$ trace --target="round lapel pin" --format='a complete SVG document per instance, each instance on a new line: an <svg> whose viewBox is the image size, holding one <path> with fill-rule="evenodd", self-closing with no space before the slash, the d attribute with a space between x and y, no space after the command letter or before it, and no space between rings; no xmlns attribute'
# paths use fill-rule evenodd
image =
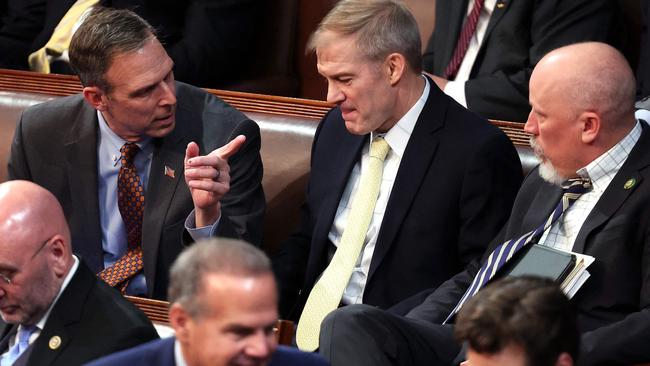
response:
<svg viewBox="0 0 650 366"><path fill-rule="evenodd" d="M58 336L52 336L50 339L48 344L50 349L55 350L61 345L62 341L60 337Z"/></svg>
<svg viewBox="0 0 650 366"><path fill-rule="evenodd" d="M636 183L636 182L635 178L631 178L627 180L624 185L624 189L628 190L634 187Z"/></svg>

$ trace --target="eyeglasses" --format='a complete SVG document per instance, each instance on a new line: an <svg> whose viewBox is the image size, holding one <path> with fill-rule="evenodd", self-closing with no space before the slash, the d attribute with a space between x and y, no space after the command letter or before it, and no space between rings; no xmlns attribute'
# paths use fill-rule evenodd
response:
<svg viewBox="0 0 650 366"><path fill-rule="evenodd" d="M10 273L6 273L2 271L0 271L0 283L7 284L11 284L13 278L18 271L13 271ZM35 253L29 258L26 264L32 261L42 250L45 246L53 237L50 237L42 243Z"/></svg>

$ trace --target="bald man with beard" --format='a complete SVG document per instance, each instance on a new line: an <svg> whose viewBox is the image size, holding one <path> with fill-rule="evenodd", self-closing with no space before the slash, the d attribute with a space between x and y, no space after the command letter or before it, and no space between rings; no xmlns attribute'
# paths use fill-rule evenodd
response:
<svg viewBox="0 0 650 366"><path fill-rule="evenodd" d="M77 365L92 359L157 338L156 332L147 317L116 291L98 279L81 260L72 254L70 232L60 204L50 192L33 183L25 181L14 181L0 184L0 315L3 321L0 345L0 365Z"/></svg>
<svg viewBox="0 0 650 366"><path fill-rule="evenodd" d="M326 318L320 335L321 353L331 360L332 365L448 365L461 360L460 345L453 338L454 311L462 306L461 299L468 290L484 264L496 248L510 239L518 239L542 225L554 211L563 194L560 184L571 178L589 180L586 191L534 241L541 245L592 256L596 259L588 269L591 276L572 299L578 313L578 327L581 334L579 365L640 364L650 360L650 267L650 128L634 118L635 79L623 55L607 44L592 42L571 45L551 51L537 65L530 79L530 102L532 109L524 129L534 137L531 142L542 164L528 175L518 193L509 220L496 238L491 242L482 259L471 263L465 270L444 283L402 318L369 306L355 305L339 309ZM495 278L504 275L497 269Z"/></svg>

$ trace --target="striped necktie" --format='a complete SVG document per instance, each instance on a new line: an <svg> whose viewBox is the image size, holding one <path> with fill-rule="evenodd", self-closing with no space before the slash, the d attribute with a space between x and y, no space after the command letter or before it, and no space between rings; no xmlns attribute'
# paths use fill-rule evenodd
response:
<svg viewBox="0 0 650 366"><path fill-rule="evenodd" d="M495 248L481 267L471 284L455 307L443 323L447 323L459 310L466 301L473 296L490 281L503 266L522 248L531 242L537 241L542 235L580 196L591 188L591 181L586 178L573 178L564 182L562 186L563 194L555 209L545 222L534 230L525 234L521 237L509 240Z"/></svg>
<svg viewBox="0 0 650 366"><path fill-rule="evenodd" d="M354 197L343 234L338 247L330 263L314 286L310 293L299 321L297 330L296 339L299 349L312 352L318 348L320 328L323 319L340 304L341 299L364 244L366 235L372 218L382 178L384 160L390 148L387 142L381 137L376 137L371 144L367 169L362 173L357 191Z"/></svg>
<svg viewBox="0 0 650 366"><path fill-rule="evenodd" d="M127 252L112 265L98 273L99 277L112 287L119 287L124 294L129 280L143 270L141 239L142 235L142 220L145 202L144 191L134 164L135 155L141 150L135 143L125 143L120 150L121 154L121 167L118 174L118 205L127 233Z"/></svg>
<svg viewBox="0 0 650 366"><path fill-rule="evenodd" d="M464 24L458 39L457 44L451 59L445 71L445 78L450 80L454 79L458 71L468 49L470 41L476 30L476 29L480 14L484 4L484 0L475 0L474 5Z"/></svg>

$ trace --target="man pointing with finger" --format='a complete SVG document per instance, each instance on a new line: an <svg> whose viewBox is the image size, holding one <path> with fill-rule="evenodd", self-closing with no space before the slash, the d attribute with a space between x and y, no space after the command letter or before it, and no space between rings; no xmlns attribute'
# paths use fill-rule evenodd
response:
<svg viewBox="0 0 650 366"><path fill-rule="evenodd" d="M186 243L207 236L236 237L259 245L265 203L261 185L262 171L259 128L254 122L219 99L197 88L173 81L173 63L156 37L154 29L134 13L126 10L97 9L90 13L73 38L69 50L71 64L79 76L84 87L81 94L42 104L26 110L21 117L14 139L8 168L10 178L31 180L50 190L61 202L72 230L73 248L105 282L128 294L160 298L166 298L169 267Z"/></svg>

